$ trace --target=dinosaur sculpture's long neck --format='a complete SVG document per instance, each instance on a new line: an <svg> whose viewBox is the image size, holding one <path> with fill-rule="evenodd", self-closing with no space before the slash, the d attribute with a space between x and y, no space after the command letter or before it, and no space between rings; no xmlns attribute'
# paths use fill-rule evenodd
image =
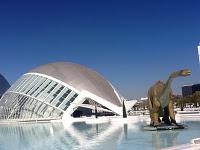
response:
<svg viewBox="0 0 200 150"><path fill-rule="evenodd" d="M170 90L171 86L171 85L174 78L170 76L166 82L165 85L163 93L167 92L169 88Z"/></svg>
<svg viewBox="0 0 200 150"><path fill-rule="evenodd" d="M171 84L174 78L178 77L179 76L179 72L175 72L171 73L171 74L165 84L165 85L162 95L161 93L161 97L160 101L161 99L161 104L163 108L167 106L169 102L168 102L171 90Z"/></svg>
<svg viewBox="0 0 200 150"><path fill-rule="evenodd" d="M166 81L163 93L167 91L169 91L167 90L171 88L171 84L174 78L179 77L180 72L178 71L171 73L167 81Z"/></svg>

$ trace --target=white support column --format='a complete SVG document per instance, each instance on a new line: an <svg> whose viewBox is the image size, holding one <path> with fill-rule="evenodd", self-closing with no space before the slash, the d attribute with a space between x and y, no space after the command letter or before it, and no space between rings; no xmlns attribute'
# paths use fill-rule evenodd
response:
<svg viewBox="0 0 200 150"><path fill-rule="evenodd" d="M199 63L200 65L200 42L198 46L197 49L198 47L198 53Z"/></svg>

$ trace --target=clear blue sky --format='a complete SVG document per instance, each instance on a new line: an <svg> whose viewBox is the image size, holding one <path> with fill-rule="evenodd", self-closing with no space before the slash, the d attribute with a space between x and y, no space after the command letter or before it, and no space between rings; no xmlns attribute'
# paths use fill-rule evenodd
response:
<svg viewBox="0 0 200 150"><path fill-rule="evenodd" d="M68 61L81 64L95 70L111 81L124 97L129 98L138 98L146 96L148 88L158 80L166 80L170 72L181 69L188 68L192 70L192 76L185 78L178 78L173 83L173 89L175 93L180 93L182 84L187 84L200 83L200 66L198 63L197 46L200 40L200 0L170 0L166 1L156 0L112 0L73 0L69 1L65 0L56 1L48 0L23 0L25 1L0 0L0 50L1 54L0 61L0 73L4 75L10 83L15 82L20 76L33 68L43 64L59 61Z"/></svg>

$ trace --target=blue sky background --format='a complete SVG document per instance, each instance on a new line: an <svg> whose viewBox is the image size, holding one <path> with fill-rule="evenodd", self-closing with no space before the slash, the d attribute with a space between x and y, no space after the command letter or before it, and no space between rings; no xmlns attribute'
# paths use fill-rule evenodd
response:
<svg viewBox="0 0 200 150"><path fill-rule="evenodd" d="M68 61L81 64L95 70L111 81L124 97L129 98L138 98L146 96L148 88L158 80L166 80L170 72L181 69L188 68L192 70L192 76L185 78L177 78L173 83L173 89L175 93L181 93L181 85L188 84L200 83L200 66L198 62L197 47L200 40L200 0L168 0L168 1L154 0L78 0L69 1L65 0L56 1L48 0L23 0L25 1L0 0L0 50L1 54L0 61L0 73L4 75L11 84L16 81L20 76L33 68L43 64L59 61Z"/></svg>

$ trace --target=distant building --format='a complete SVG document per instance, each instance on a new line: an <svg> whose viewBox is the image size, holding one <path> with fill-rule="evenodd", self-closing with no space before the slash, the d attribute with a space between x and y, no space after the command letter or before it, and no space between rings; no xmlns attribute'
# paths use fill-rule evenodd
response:
<svg viewBox="0 0 200 150"><path fill-rule="evenodd" d="M200 91L200 84L195 84L193 85L192 86L192 93L195 93L196 91Z"/></svg>
<svg viewBox="0 0 200 150"><path fill-rule="evenodd" d="M192 95L192 85L184 85L182 88L182 96L185 96Z"/></svg>
<svg viewBox="0 0 200 150"><path fill-rule="evenodd" d="M6 79L0 74L0 99L1 97L6 91L10 86L10 85Z"/></svg>
<svg viewBox="0 0 200 150"><path fill-rule="evenodd" d="M182 87L182 96L187 96L191 95L197 91L200 91L200 84L194 84L192 85L186 85Z"/></svg>
<svg viewBox="0 0 200 150"><path fill-rule="evenodd" d="M148 97L143 97L139 100L148 100Z"/></svg>

